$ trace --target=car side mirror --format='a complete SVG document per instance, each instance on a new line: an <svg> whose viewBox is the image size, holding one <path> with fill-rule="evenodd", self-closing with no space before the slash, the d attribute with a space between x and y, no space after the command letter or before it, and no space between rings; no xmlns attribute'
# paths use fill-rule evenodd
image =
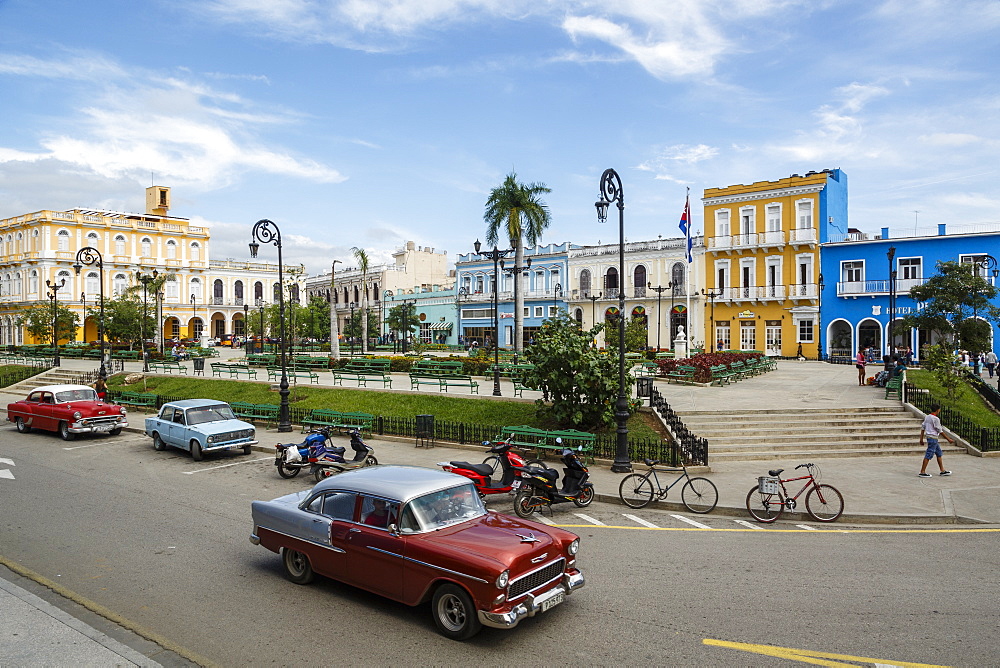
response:
<svg viewBox="0 0 1000 668"><path fill-rule="evenodd" d="M399 531L398 525L394 523L390 523L387 527L391 535L396 536L398 536L400 532Z"/></svg>

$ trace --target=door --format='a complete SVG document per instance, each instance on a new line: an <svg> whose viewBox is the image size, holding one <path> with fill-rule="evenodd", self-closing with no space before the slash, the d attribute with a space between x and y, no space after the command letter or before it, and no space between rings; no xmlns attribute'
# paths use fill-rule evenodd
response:
<svg viewBox="0 0 1000 668"><path fill-rule="evenodd" d="M781 331L780 324L775 325L769 323L766 327L766 354L770 356L780 356L782 348Z"/></svg>
<svg viewBox="0 0 1000 668"><path fill-rule="evenodd" d="M362 496L361 511L362 521L350 528L347 535L348 551L348 574L351 581L365 588L398 600L402 598L403 570L403 547L405 539L401 536L390 533L388 523L398 523L398 504L389 502L386 508L386 520L383 522L376 519L375 502L381 500Z"/></svg>
<svg viewBox="0 0 1000 668"><path fill-rule="evenodd" d="M348 561L347 546L347 533L354 525L353 521L357 496L352 492L332 491L317 496L310 503L307 510L318 515L311 519L311 526L303 527L312 542L317 545L310 554L310 562L315 572L346 582L349 581L347 566Z"/></svg>
<svg viewBox="0 0 1000 668"><path fill-rule="evenodd" d="M178 408L174 408L172 415L168 416L170 421L166 425L165 434L162 434L163 439L169 444L187 449L188 448L187 431L185 416L183 409Z"/></svg>
<svg viewBox="0 0 1000 668"><path fill-rule="evenodd" d="M741 321L740 334L741 350L756 350L755 321Z"/></svg>

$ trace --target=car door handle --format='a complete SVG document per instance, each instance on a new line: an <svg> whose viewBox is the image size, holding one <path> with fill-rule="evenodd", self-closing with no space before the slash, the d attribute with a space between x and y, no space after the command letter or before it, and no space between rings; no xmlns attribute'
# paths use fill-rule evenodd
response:
<svg viewBox="0 0 1000 668"><path fill-rule="evenodd" d="M360 533L361 531L360 529L356 528L351 528L350 530L349 528L349 533Z"/></svg>

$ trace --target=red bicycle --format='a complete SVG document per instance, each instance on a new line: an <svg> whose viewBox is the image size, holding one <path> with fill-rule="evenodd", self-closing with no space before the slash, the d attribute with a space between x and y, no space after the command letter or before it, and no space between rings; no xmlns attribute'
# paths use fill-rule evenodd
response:
<svg viewBox="0 0 1000 668"><path fill-rule="evenodd" d="M795 509L797 499L808 490L805 499L806 510L813 519L819 522L833 522L841 516L844 508L844 501L840 492L833 485L819 483L819 467L811 463L795 466L796 470L806 468L807 474L799 477L783 479L779 477L784 469L769 470L769 476L758 477L758 484L749 491L746 498L746 508L757 521L764 523L771 523L779 519L786 508L791 511ZM796 495L790 497L784 484L800 480L807 481Z"/></svg>

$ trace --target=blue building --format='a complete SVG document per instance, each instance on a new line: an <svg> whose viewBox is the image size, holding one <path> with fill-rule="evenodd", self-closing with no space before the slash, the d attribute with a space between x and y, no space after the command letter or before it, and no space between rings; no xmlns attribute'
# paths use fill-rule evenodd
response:
<svg viewBox="0 0 1000 668"><path fill-rule="evenodd" d="M856 230L851 230L841 239L833 239L821 245L821 348L828 357L853 357L860 348L871 348L876 357L910 348L919 361L922 345L938 343L933 332L922 330L912 330L897 322L892 327L892 342L888 335L890 316L896 321L921 309L922 305L909 297L909 290L937 273L936 263L946 261L975 264L981 274L995 286L997 279L997 261L992 254L1000 247L1000 232L987 232L948 234L944 224L939 224L937 236L890 238L889 228L882 228L881 234L872 239ZM895 313L890 314L890 271L895 271ZM992 323L991 347L995 350L999 331L996 323ZM1000 306L1000 297L993 304Z"/></svg>
<svg viewBox="0 0 1000 668"><path fill-rule="evenodd" d="M493 292L497 287L499 347L512 348L514 343L514 301L513 252L502 261L503 266L497 266L500 276L498 285L495 278L493 261L473 252L459 256L456 266L456 290L455 297L459 314L459 330L464 346L474 341L481 346L498 340L494 325ZM569 249L579 247L568 243L562 243L526 248L524 252L525 263L518 289L523 292L524 300L523 327L525 345L529 342L545 320L566 307L566 299L569 292L567 265Z"/></svg>

